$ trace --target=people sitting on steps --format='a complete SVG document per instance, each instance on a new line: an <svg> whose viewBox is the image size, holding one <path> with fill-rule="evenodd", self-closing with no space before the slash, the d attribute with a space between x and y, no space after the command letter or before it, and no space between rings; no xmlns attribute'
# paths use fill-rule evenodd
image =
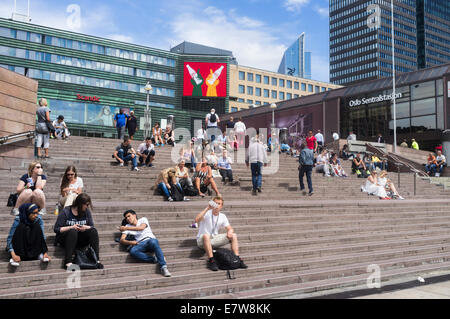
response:
<svg viewBox="0 0 450 319"><path fill-rule="evenodd" d="M146 137L145 141L139 145L139 146L137 150L137 154L139 158L139 164L142 166L146 166L151 167L153 166L152 162L154 161L156 153L155 152L154 146L150 137Z"/></svg>
<svg viewBox="0 0 450 319"><path fill-rule="evenodd" d="M344 178L348 177L346 173L342 167L340 161L337 157L337 155L336 153L332 153L330 161L331 170L329 171L331 172L330 175L333 176L344 177Z"/></svg>
<svg viewBox="0 0 450 319"><path fill-rule="evenodd" d="M126 136L125 136L122 143L118 146L117 146L115 151L112 157L116 159L119 163L119 166L123 166L130 161L132 162L132 170L137 171L139 171L139 168L137 166L137 161L136 152L132 147L130 139Z"/></svg>
<svg viewBox="0 0 450 319"><path fill-rule="evenodd" d="M155 190L164 196L166 200L170 202L177 201L184 201L188 200L184 195L183 189L180 183L176 179L176 167L170 167L165 169L161 170L155 182Z"/></svg>
<svg viewBox="0 0 450 319"><path fill-rule="evenodd" d="M72 266L73 255L76 248L82 248L90 245L93 249L98 259L97 268L102 270L104 266L100 263L99 244L99 238L97 230L94 226L94 222L90 208L92 208L92 202L90 197L87 193L80 193L71 205L65 208L59 214L54 226L54 231L56 235L55 242L63 247L65 251L64 264L64 268L67 269Z"/></svg>
<svg viewBox="0 0 450 319"><path fill-rule="evenodd" d="M361 157L361 153L357 153L355 158L352 161L352 174L356 174L358 178L367 178L370 173L369 169L368 168Z"/></svg>
<svg viewBox="0 0 450 319"><path fill-rule="evenodd" d="M175 140L174 131L173 131L171 126L169 125L167 125L164 134L164 140L166 144L173 146L175 146Z"/></svg>
<svg viewBox="0 0 450 319"><path fill-rule="evenodd" d="M392 194L390 197L394 199L397 199L404 200L404 199L398 192L393 182L388 178L388 172L384 170L379 173L378 180L378 184L382 186L386 189L386 191Z"/></svg>
<svg viewBox="0 0 450 319"><path fill-rule="evenodd" d="M59 115L57 119L52 123L54 128L55 128L55 132L51 133L51 138L60 138L64 140L67 139L70 134L68 130L68 128L65 122L64 121L64 117L63 115Z"/></svg>
<svg viewBox="0 0 450 319"><path fill-rule="evenodd" d="M162 137L162 128L161 128L159 123L157 122L152 129L152 139L156 147L157 146L164 146L164 143Z"/></svg>
<svg viewBox="0 0 450 319"><path fill-rule="evenodd" d="M437 164L436 158L433 153L430 152L427 158L427 163L425 166L425 170L428 175L432 176L436 174Z"/></svg>
<svg viewBox="0 0 450 319"><path fill-rule="evenodd" d="M171 274L168 269L164 255L160 247L159 242L153 232L146 217L142 217L138 219L137 214L134 210L126 210L123 215L127 223L125 226L121 226L117 228L122 232L120 240L120 243L127 246L131 246L129 252L131 256L141 261L152 263L158 263L159 265L161 274L165 277L171 277ZM128 235L134 236L134 240L127 240ZM149 253L155 255L155 256L147 254Z"/></svg>
<svg viewBox="0 0 450 319"><path fill-rule="evenodd" d="M448 166L447 165L446 161L446 157L442 154L442 150L437 150L436 162L437 170L440 172L435 172L435 176L438 177L439 177L442 175L444 167Z"/></svg>
<svg viewBox="0 0 450 319"><path fill-rule="evenodd" d="M329 161L328 152L325 148L316 158L316 166L315 166L317 174L318 173L323 173L324 176L329 177L330 175L330 166Z"/></svg>
<svg viewBox="0 0 450 319"><path fill-rule="evenodd" d="M230 224L225 214L221 213L224 202L223 197L217 196L210 201L205 209L196 216L195 221L198 225L199 230L196 238L197 246L205 251L208 258L207 264L207 268L213 271L218 271L218 266L213 257L213 250L231 243L231 249L235 255L239 258L240 261L239 268L247 269L248 267L239 256L239 245L237 236ZM227 232L219 234L219 229L225 228Z"/></svg>
<svg viewBox="0 0 450 319"><path fill-rule="evenodd" d="M233 183L233 173L231 165L233 163L231 157L228 156L228 152L225 148L222 152L222 157L221 155L218 159L218 166L219 172L222 177L222 181L225 185L226 181L227 183L226 179L228 179L228 182L231 184Z"/></svg>
<svg viewBox="0 0 450 319"><path fill-rule="evenodd" d="M39 221L39 208L36 204L30 203L25 203L19 207L19 222L14 230L10 245L8 250L11 255L10 264L14 267L18 267L21 261L41 260L44 263L48 263L51 259L48 254L48 250L42 227Z"/></svg>
<svg viewBox="0 0 450 319"><path fill-rule="evenodd" d="M37 205L40 209L39 214L43 215L46 214L46 198L43 190L46 184L47 180L46 176L43 172L43 167L41 163L36 161L34 161L29 164L27 174L24 174L19 180L16 190L18 197L15 205L10 214L14 216L19 216L19 208L22 204L29 203L33 203Z"/></svg>
<svg viewBox="0 0 450 319"><path fill-rule="evenodd" d="M185 160L181 158L178 163L178 165L174 167L176 171L175 173L176 183L181 185L182 189L183 189L184 195L193 196L197 196L198 194L195 189L193 182L189 174L189 170L185 165ZM188 200L187 197L186 200Z"/></svg>
<svg viewBox="0 0 450 319"><path fill-rule="evenodd" d="M71 206L76 197L83 192L83 188L84 186L82 178L78 176L76 167L70 164L66 169L60 184L60 192L61 198L58 203L60 208L62 209L68 206Z"/></svg>
<svg viewBox="0 0 450 319"><path fill-rule="evenodd" d="M368 195L374 195L378 197L382 200L387 200L391 199L388 196L384 185L379 184L378 179L378 174L376 170L373 170L369 176L367 177L366 182L365 184L361 186L361 191L364 192L368 193Z"/></svg>
<svg viewBox="0 0 450 319"><path fill-rule="evenodd" d="M217 196L221 196L216 184L212 175L212 169L208 164L206 158L203 157L202 161L199 163L197 165L194 176L194 184L199 193L200 197L205 197L206 195L204 192L206 191L208 186L211 185L212 189L213 189Z"/></svg>

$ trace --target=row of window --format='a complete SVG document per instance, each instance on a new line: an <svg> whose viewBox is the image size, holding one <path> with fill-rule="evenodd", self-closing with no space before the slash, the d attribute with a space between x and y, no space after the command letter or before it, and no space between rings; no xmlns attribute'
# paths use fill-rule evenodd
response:
<svg viewBox="0 0 450 319"><path fill-rule="evenodd" d="M450 60L450 56L435 51L430 49L427 49L427 54L430 55L443 59L447 62Z"/></svg>
<svg viewBox="0 0 450 319"><path fill-rule="evenodd" d="M344 67L352 65L373 59L377 58L376 57L376 54L373 52L369 54L364 56L360 56L352 59L347 59L339 63L331 64L330 65L330 71L338 69Z"/></svg>
<svg viewBox="0 0 450 319"><path fill-rule="evenodd" d="M335 77L345 76L345 75L353 73L370 69L377 68L377 62L370 62L372 63L368 63L360 65L353 66L350 68L335 72L332 73L332 76Z"/></svg>
<svg viewBox="0 0 450 319"><path fill-rule="evenodd" d="M444 37L450 38L450 33L445 30L440 29L433 26L429 24L425 24L425 30L434 32L441 35L446 36Z"/></svg>
<svg viewBox="0 0 450 319"><path fill-rule="evenodd" d="M278 95L277 90L262 89L257 87L255 88L251 86L238 85L238 92L239 94L243 94L259 96L269 97L269 93L271 90L272 94L272 98L277 99L279 95L279 99L284 99L285 93L280 91ZM326 91L327 89L327 88L318 86L313 86L312 84L308 84L307 86L308 88L308 92L313 92L317 93ZM306 84L302 83L302 91L306 91ZM287 96L292 96L291 93L287 93L286 92ZM327 90L331 90L331 88L330 88Z"/></svg>
<svg viewBox="0 0 450 319"><path fill-rule="evenodd" d="M365 28L355 32L341 36L332 40L330 40L330 46L350 40L360 38L360 39L352 42L360 44L368 41L365 39L370 39L369 41L375 39L376 39L376 35L373 30L372 30L368 28ZM363 36L369 34L374 33L372 35L368 36Z"/></svg>
<svg viewBox="0 0 450 319"><path fill-rule="evenodd" d="M416 45L411 43L406 42L398 39L399 38L394 38L394 42L397 46L398 45L414 50L416 50ZM392 38L393 37L382 34L380 34L379 37L380 40L383 40L390 43L392 42Z"/></svg>
<svg viewBox="0 0 450 319"><path fill-rule="evenodd" d="M86 42L45 35L2 27L0 27L0 36L49 45L54 46L83 51L104 55L116 57L149 63L163 65L171 67L175 67L176 61L173 59L161 57L120 49L113 48Z"/></svg>
<svg viewBox="0 0 450 319"><path fill-rule="evenodd" d="M395 56L395 62L397 63L401 63L412 66L413 67L417 66L417 62L401 58L397 56ZM383 59L390 60L392 60L392 54L387 54L383 52L378 52L378 56Z"/></svg>
<svg viewBox="0 0 450 319"><path fill-rule="evenodd" d="M374 43L369 45L363 46L355 49L349 50L346 48L351 46L351 42L347 44L339 47L339 50L334 49L330 49L330 54L335 54L335 53L344 51L343 53L336 55L330 56L330 62L334 62L342 59L346 59L352 56L364 53L370 51L375 51L378 47L378 43Z"/></svg>
<svg viewBox="0 0 450 319"><path fill-rule="evenodd" d="M401 32L402 31L399 31L397 27L394 27L394 38L401 38L408 39L415 42L417 40L416 36L415 36ZM381 31L382 31L390 35L391 35L391 29L390 27L382 26L380 27Z"/></svg>
<svg viewBox="0 0 450 319"><path fill-rule="evenodd" d="M346 16L351 15L356 12L362 10L366 10L369 5L376 2L378 0L372 0L349 9L341 12L337 14L333 14L334 11L338 9L336 7L333 3L333 1L330 1L330 26L333 26L333 21L342 17Z"/></svg>
<svg viewBox="0 0 450 319"><path fill-rule="evenodd" d="M290 89L294 88L296 90L300 90L300 83L301 85L301 90L306 91L307 84L296 81L281 79L275 77L263 76L249 72L239 71L239 80L243 81L248 80L246 81L252 82L261 83L265 85L270 85ZM322 88L323 92L327 88ZM243 85L239 85L239 87L243 87ZM244 93L243 91L239 93Z"/></svg>
<svg viewBox="0 0 450 319"><path fill-rule="evenodd" d="M31 60L58 64L83 68L122 74L171 82L175 82L175 75L171 74L146 70L100 62L77 58L35 51L9 47L4 46L0 46L0 55L3 55Z"/></svg>
<svg viewBox="0 0 450 319"><path fill-rule="evenodd" d="M370 71L372 72L367 72L341 79L337 80L334 80L333 83L344 85L348 83L351 83L360 80L371 78L373 78L377 76L377 71Z"/></svg>
<svg viewBox="0 0 450 319"><path fill-rule="evenodd" d="M431 47L435 48L444 52L448 52L449 54L446 58L450 59L450 46L444 46L440 45L435 42L427 41L425 41L426 48L427 47ZM445 57L445 54L442 55Z"/></svg>
<svg viewBox="0 0 450 319"><path fill-rule="evenodd" d="M112 89L142 93L146 93L145 88L144 90L145 85L109 80L107 80L89 77L48 71L33 69L29 69L27 74L30 78L47 80L70 83L73 84L84 85ZM175 92L173 89L154 87L150 94L169 97L175 97Z"/></svg>
<svg viewBox="0 0 450 319"><path fill-rule="evenodd" d="M404 50L401 48L397 46L394 48L395 50L396 57L398 55L408 56L414 59L418 58L417 57L416 51L412 51ZM391 52L392 50L392 46L381 43L378 44L380 50L383 50L387 52Z"/></svg>
<svg viewBox="0 0 450 319"><path fill-rule="evenodd" d="M395 66L395 70L399 72L405 72L403 73L410 72L411 72L415 70L414 68L408 68L401 66L397 64ZM385 68L392 69L392 63L385 62L381 61L379 61L379 66Z"/></svg>
<svg viewBox="0 0 450 319"><path fill-rule="evenodd" d="M445 30L448 30L449 26L449 24L448 23L444 23L442 22L431 18L426 15L425 16L425 25L432 24L433 24L442 28Z"/></svg>

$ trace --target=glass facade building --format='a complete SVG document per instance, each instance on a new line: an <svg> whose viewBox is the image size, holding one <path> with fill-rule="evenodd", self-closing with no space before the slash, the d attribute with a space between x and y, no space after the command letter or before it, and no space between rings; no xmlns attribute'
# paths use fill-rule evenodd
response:
<svg viewBox="0 0 450 319"><path fill-rule="evenodd" d="M278 73L294 76L302 78L311 79L311 52L305 52L305 33L302 33L296 41L286 50L284 54L278 70Z"/></svg>
<svg viewBox="0 0 450 319"><path fill-rule="evenodd" d="M382 0L330 0L330 82L342 85L346 85L372 79L392 76L392 57L391 14L390 1ZM450 2L438 0L394 0L395 67L397 73L409 72L450 62Z"/></svg>

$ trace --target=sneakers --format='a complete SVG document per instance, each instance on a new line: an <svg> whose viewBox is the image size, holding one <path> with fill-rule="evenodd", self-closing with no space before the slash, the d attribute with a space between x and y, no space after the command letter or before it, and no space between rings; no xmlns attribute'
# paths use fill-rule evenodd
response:
<svg viewBox="0 0 450 319"><path fill-rule="evenodd" d="M173 202L173 198L172 197L168 197L168 200L169 202Z"/></svg>
<svg viewBox="0 0 450 319"><path fill-rule="evenodd" d="M46 213L46 208L44 208L39 211L39 215L46 215L47 211Z"/></svg>
<svg viewBox="0 0 450 319"><path fill-rule="evenodd" d="M403 198L403 197L399 195L397 199L401 200L405 200L405 198Z"/></svg>
<svg viewBox="0 0 450 319"><path fill-rule="evenodd" d="M240 261L239 268L245 269L249 268L248 267L239 256L238 257Z"/></svg>
<svg viewBox="0 0 450 319"><path fill-rule="evenodd" d="M13 208L10 213L10 215L14 216L18 216L19 214L19 209L17 208Z"/></svg>
<svg viewBox="0 0 450 319"><path fill-rule="evenodd" d="M207 268L213 271L218 271L218 267L214 259L212 258L210 258L207 265Z"/></svg>
<svg viewBox="0 0 450 319"><path fill-rule="evenodd" d="M161 274L165 277L171 277L171 274L168 269L167 266L163 266L161 269Z"/></svg>
<svg viewBox="0 0 450 319"><path fill-rule="evenodd" d="M122 167L124 166L124 163L120 163L119 166Z"/></svg>
<svg viewBox="0 0 450 319"><path fill-rule="evenodd" d="M257 190L260 194L262 191L260 187L258 187Z"/></svg>
<svg viewBox="0 0 450 319"><path fill-rule="evenodd" d="M190 199L185 196L183 199L185 201L190 201Z"/></svg>
<svg viewBox="0 0 450 319"><path fill-rule="evenodd" d="M435 177L440 177L440 173L435 173Z"/></svg>
<svg viewBox="0 0 450 319"><path fill-rule="evenodd" d="M194 222L195 223L193 223L188 227L193 228L198 228L198 224Z"/></svg>
<svg viewBox="0 0 450 319"><path fill-rule="evenodd" d="M311 196L315 193L312 191L308 193L308 196Z"/></svg>
<svg viewBox="0 0 450 319"><path fill-rule="evenodd" d="M149 162L148 167L153 167L153 165L154 164L150 163Z"/></svg>
<svg viewBox="0 0 450 319"><path fill-rule="evenodd" d="M252 195L256 196L257 194L257 190L255 189L252 190Z"/></svg>
<svg viewBox="0 0 450 319"><path fill-rule="evenodd" d="M134 171L139 171L139 168L138 167L134 167L133 170Z"/></svg>
<svg viewBox="0 0 450 319"><path fill-rule="evenodd" d="M11 266L15 267L19 267L20 265L20 263L15 261L11 258L9 262Z"/></svg>

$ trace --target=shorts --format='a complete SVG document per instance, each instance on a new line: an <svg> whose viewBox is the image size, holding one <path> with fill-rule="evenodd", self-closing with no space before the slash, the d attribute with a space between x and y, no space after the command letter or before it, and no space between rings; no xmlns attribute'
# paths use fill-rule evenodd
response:
<svg viewBox="0 0 450 319"><path fill-rule="evenodd" d="M215 235L211 240L211 244L212 248L218 248L223 246L229 243L230 241L227 237L227 235L225 234L217 234L219 235ZM197 244L199 248L204 249L203 242L203 238L201 237L197 239Z"/></svg>
<svg viewBox="0 0 450 319"><path fill-rule="evenodd" d="M49 148L49 133L42 134L40 133L36 133L36 147L40 148L42 147L42 143L44 143L43 149L47 149Z"/></svg>

